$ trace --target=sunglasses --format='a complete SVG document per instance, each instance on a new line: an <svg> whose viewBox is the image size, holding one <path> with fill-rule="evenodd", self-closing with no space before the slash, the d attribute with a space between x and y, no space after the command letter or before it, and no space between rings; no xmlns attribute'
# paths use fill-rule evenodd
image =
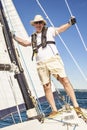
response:
<svg viewBox="0 0 87 130"><path fill-rule="evenodd" d="M37 21L39 22L34 22L34 24L42 24L44 22L42 21Z"/></svg>

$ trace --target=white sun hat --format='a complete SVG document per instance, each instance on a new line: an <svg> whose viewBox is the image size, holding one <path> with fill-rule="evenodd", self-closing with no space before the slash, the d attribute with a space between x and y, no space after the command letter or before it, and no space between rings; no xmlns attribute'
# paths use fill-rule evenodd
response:
<svg viewBox="0 0 87 130"><path fill-rule="evenodd" d="M30 23L33 27L34 25L34 23L39 21L43 21L46 26L46 20L44 20L44 18L40 15L36 15L34 18L34 20L30 21Z"/></svg>

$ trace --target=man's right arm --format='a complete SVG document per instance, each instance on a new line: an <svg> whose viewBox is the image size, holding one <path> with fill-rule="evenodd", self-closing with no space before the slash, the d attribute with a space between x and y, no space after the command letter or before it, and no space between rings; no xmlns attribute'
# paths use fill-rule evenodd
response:
<svg viewBox="0 0 87 130"><path fill-rule="evenodd" d="M31 43L28 41L21 38L14 35L13 34L13 39L16 41L21 45L27 47L27 46L31 46Z"/></svg>

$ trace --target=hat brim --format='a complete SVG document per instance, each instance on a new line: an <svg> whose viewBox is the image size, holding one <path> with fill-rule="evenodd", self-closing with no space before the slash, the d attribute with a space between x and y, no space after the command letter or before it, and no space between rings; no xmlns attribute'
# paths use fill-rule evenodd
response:
<svg viewBox="0 0 87 130"><path fill-rule="evenodd" d="M44 20L34 20L36 21L33 20L31 21L30 22L30 23L33 27L35 23L36 22L43 21L44 25L46 25L46 21Z"/></svg>

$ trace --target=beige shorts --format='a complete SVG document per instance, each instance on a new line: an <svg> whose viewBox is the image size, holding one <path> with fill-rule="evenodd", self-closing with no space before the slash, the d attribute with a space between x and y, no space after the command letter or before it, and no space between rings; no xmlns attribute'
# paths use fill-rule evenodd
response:
<svg viewBox="0 0 87 130"><path fill-rule="evenodd" d="M64 65L60 56L58 55L55 56L50 58L50 59L38 62L37 65L37 69L39 77L42 83L42 85L44 85L50 82L50 77L51 75L55 75L56 78L59 74L60 77L66 77L65 68L64 70Z"/></svg>

